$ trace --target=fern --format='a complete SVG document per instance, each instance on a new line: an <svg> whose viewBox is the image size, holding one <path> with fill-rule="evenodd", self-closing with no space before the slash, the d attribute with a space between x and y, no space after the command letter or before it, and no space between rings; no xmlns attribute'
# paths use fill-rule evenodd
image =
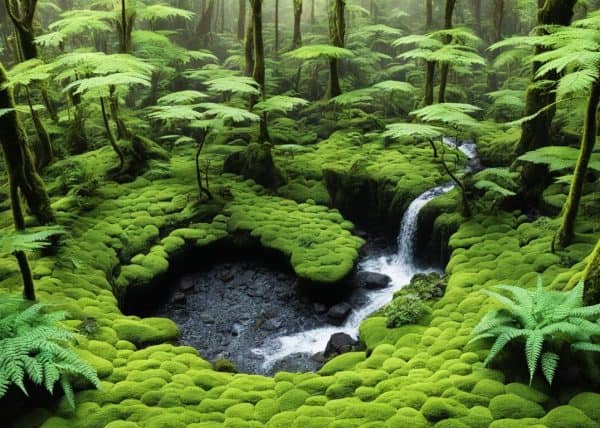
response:
<svg viewBox="0 0 600 428"><path fill-rule="evenodd" d="M256 104L254 107L256 110L271 113L273 112L286 113L291 111L298 107L308 105L309 103L308 101L302 98L278 95L269 98Z"/></svg>
<svg viewBox="0 0 600 428"><path fill-rule="evenodd" d="M573 171L577 162L579 154L579 150L575 148L562 146L549 146L525 153L518 158L519 160L533 163L546 165L551 172L563 171L564 170ZM588 168L600 172L600 152L593 153Z"/></svg>
<svg viewBox="0 0 600 428"><path fill-rule="evenodd" d="M38 303L33 305L19 298L3 296L0 299L0 357L0 399L7 393L11 385L17 386L27 396L25 380L28 379L36 385L44 386L52 395L56 383L59 382L67 400L73 408L75 404L71 382L73 376L81 376L99 389L100 382L94 369L86 363L74 352L66 347L75 338L75 334L67 330L58 323L67 315L63 312L48 312L45 305Z"/></svg>
<svg viewBox="0 0 600 428"><path fill-rule="evenodd" d="M158 99L158 104L165 105L186 104L190 104L194 102L207 97L207 95L201 92L193 90L181 90L183 91L173 92Z"/></svg>
<svg viewBox="0 0 600 428"><path fill-rule="evenodd" d="M417 89L411 84L407 82L398 81L394 80L388 80L382 81L377 83L373 85L373 88L385 91L393 92L394 91L403 92L411 94L415 93Z"/></svg>
<svg viewBox="0 0 600 428"><path fill-rule="evenodd" d="M260 116L243 109L227 106L223 104L211 103L200 103L199 107L203 108L206 116L211 117L215 117L226 121L230 121L236 123L248 121L253 122L258 122L261 120Z"/></svg>
<svg viewBox="0 0 600 428"><path fill-rule="evenodd" d="M401 140L410 139L414 141L423 140L430 140L439 138L444 135L444 129L440 127L425 124L411 123L400 123L396 124L391 124L386 126L386 131L381 135L385 138L389 138L397 140Z"/></svg>
<svg viewBox="0 0 600 428"><path fill-rule="evenodd" d="M226 77L221 77L210 80L205 83L210 91L220 93L233 93L243 95L259 95L260 93L258 83L253 78L245 76L228 76Z"/></svg>
<svg viewBox="0 0 600 428"><path fill-rule="evenodd" d="M373 102L372 92L373 92L371 88L367 88L365 89L359 89L347 92L330 99L329 102L340 106L346 106L366 104Z"/></svg>
<svg viewBox="0 0 600 428"><path fill-rule="evenodd" d="M19 251L31 251L48 247L50 245L49 238L66 233L62 227L56 226L52 226L36 231L33 228L28 231L3 232L0 238L0 254L10 254Z"/></svg>
<svg viewBox="0 0 600 428"><path fill-rule="evenodd" d="M340 59L345 58L349 58L354 56L353 52L348 49L338 47L330 45L320 44L313 45L307 45L283 54L286 57L303 60L309 60L321 58L335 58Z"/></svg>
<svg viewBox="0 0 600 428"><path fill-rule="evenodd" d="M486 293L502 304L502 308L487 313L472 331L473 338L470 342L492 338L494 342L485 361L485 365L497 357L507 344L517 339L524 342L525 355L531 383L539 366L548 383L552 383L558 366L559 356L551 350L560 348L559 343L566 340L574 351L600 352L600 344L594 343L592 339L600 336L600 305L583 307L583 282L578 283L572 290L565 292L544 289L539 278L536 290L531 290L509 285L502 285L495 288L511 294L508 296L486 290Z"/></svg>
<svg viewBox="0 0 600 428"><path fill-rule="evenodd" d="M196 15L193 12L183 9L173 7L163 4L154 4L137 9L137 16L140 20L144 20L152 22L160 20L166 20L176 18L181 18L190 21Z"/></svg>

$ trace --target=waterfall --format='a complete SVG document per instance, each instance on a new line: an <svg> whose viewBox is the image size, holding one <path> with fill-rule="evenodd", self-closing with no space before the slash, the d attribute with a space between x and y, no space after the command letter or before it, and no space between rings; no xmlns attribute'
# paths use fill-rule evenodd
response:
<svg viewBox="0 0 600 428"><path fill-rule="evenodd" d="M398 249L395 254L367 259L359 264L360 270L385 274L391 278L391 285L385 289L371 291L368 295L368 301L364 306L354 309L342 326L327 326L284 336L277 337L260 347L252 350L254 354L260 356L264 359L263 368L268 371L274 363L292 354L308 354L313 355L324 350L331 336L335 333L341 332L357 337L360 324L365 318L391 301L395 292L408 284L413 276L418 273L426 273L436 271L434 267L420 267L415 264L415 257L414 253L419 214L423 207L433 199L452 190L455 186L450 182L428 190L412 201L403 216L397 238ZM478 162L475 144L471 142L464 142L460 145L453 139L444 137L444 144L458 149L469 158L468 170L478 169Z"/></svg>

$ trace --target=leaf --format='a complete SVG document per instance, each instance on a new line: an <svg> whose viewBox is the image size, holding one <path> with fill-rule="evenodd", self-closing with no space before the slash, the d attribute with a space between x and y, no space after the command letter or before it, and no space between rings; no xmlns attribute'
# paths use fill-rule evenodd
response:
<svg viewBox="0 0 600 428"><path fill-rule="evenodd" d="M386 131L382 132L382 137L395 139L397 140L406 138L410 138L416 140L429 140L439 138L444 135L444 129L440 127L431 125L414 123L399 123L395 124L386 125Z"/></svg>
<svg viewBox="0 0 600 428"><path fill-rule="evenodd" d="M237 108L215 103L200 103L199 107L203 108L206 116L219 118L225 120L229 120L235 123L249 121L254 122L258 122L261 120L260 116L243 109Z"/></svg>
<svg viewBox="0 0 600 428"><path fill-rule="evenodd" d="M286 113L293 110L298 107L308 105L309 103L308 101L302 98L278 95L269 98L256 104L253 108L259 111Z"/></svg>
<svg viewBox="0 0 600 428"><path fill-rule="evenodd" d="M306 45L286 53L282 56L302 60L310 60L324 57L327 58L333 58L340 59L353 57L354 55L351 50L330 45L320 44L314 45Z"/></svg>
<svg viewBox="0 0 600 428"><path fill-rule="evenodd" d="M545 352L542 356L541 363L542 371L546 379L550 385L552 384L558 364L559 360L559 356L552 352Z"/></svg>
<svg viewBox="0 0 600 428"><path fill-rule="evenodd" d="M169 94L158 99L158 103L164 105L186 104L190 104L200 99L208 97L207 95L201 92L194 90L181 90L183 91L173 92L169 93Z"/></svg>
<svg viewBox="0 0 600 428"><path fill-rule="evenodd" d="M37 231L2 232L4 233L0 237L0 253L9 254L19 251L30 251L44 248L50 245L49 238L66 233L65 229L59 226L50 226Z"/></svg>
<svg viewBox="0 0 600 428"><path fill-rule="evenodd" d="M229 76L225 77L222 77L210 80L205 83L207 86L209 91L221 93L234 93L244 95L259 95L260 93L258 83L253 78L245 76Z"/></svg>
<svg viewBox="0 0 600 428"><path fill-rule="evenodd" d="M537 366L538 362L541 356L544 339L544 335L538 330L533 330L528 336L526 342L525 348L527 363L529 371L530 377L530 386L534 376Z"/></svg>

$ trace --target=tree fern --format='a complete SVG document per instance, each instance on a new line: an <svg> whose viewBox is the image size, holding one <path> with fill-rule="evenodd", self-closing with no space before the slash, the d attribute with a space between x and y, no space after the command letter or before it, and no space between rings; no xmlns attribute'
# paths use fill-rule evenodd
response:
<svg viewBox="0 0 600 428"><path fill-rule="evenodd" d="M291 51L284 54L284 56L291 58L303 60L310 60L324 57L325 58L337 58L335 59L349 58L354 56L353 52L348 49L343 48L330 45L320 44L316 44L314 45L307 45Z"/></svg>
<svg viewBox="0 0 600 428"><path fill-rule="evenodd" d="M67 400L73 408L75 404L71 382L73 376L80 376L86 379L96 387L100 387L100 382L95 371L67 346L76 336L58 323L67 315L63 312L48 312L47 307L39 303L33 305L18 298L3 296L0 299L0 357L0 399L7 393L11 385L15 385L27 395L26 378L36 385L44 386L52 395L56 382L60 383Z"/></svg>
<svg viewBox="0 0 600 428"><path fill-rule="evenodd" d="M579 154L579 150L575 148L563 146L549 146L525 153L518 158L519 160L533 163L546 165L551 172L566 170L574 170ZM592 153L591 159L587 168L600 172L600 153Z"/></svg>
<svg viewBox="0 0 600 428"><path fill-rule="evenodd" d="M600 305L583 307L583 281L576 285L572 290L565 292L544 289L539 279L535 290L531 290L509 285L503 285L495 288L510 294L507 296L489 291L485 292L503 305L501 309L496 309L486 314L472 331L473 338L470 342L492 338L494 342L484 364L489 363L496 358L509 342L519 339L523 344L531 383L539 366L549 384L553 381L560 357L554 350L560 349L560 342L565 341L571 344L571 349L575 351L600 352L600 344L594 343L593 339L600 336Z"/></svg>
<svg viewBox="0 0 600 428"><path fill-rule="evenodd" d="M282 113L286 113L291 111L299 107L304 106L309 104L309 102L302 98L278 95L269 98L256 104L254 107L255 110L271 113L277 112Z"/></svg>

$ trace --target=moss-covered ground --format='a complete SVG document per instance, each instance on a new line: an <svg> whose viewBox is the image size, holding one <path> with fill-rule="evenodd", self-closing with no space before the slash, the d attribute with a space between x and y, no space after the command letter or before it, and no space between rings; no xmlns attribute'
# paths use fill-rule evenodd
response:
<svg viewBox="0 0 600 428"><path fill-rule="evenodd" d="M323 169L334 169L348 175L359 157L351 138L334 138L307 153L275 158L293 180L279 196L237 176L210 174L210 186L220 201L214 203L198 202L192 148L176 150L169 165L157 165L132 183L118 184L103 180L96 194L83 199L71 194L53 196L58 222L69 231L56 250L31 257L39 299L59 305L71 313L67 324L83 334L75 345L79 353L97 369L102 381L102 390L84 390L76 394L77 409L71 410L64 398L47 408L37 408L16 422L17 427L117 428L290 427L526 427L600 427L600 394L575 388L554 392L536 381L532 387L508 378L500 370L482 367L489 343L467 344L471 329L494 302L480 291L502 282L531 287L539 273L549 287L560 289L574 285L600 233L598 224L584 218L579 222L575 244L556 254L549 253L556 220L541 218L532 222L518 212L479 216L463 223L450 240L451 252L447 293L433 305L432 315L420 324L388 330L385 318L373 317L362 323L361 334L368 351L344 354L328 362L319 373L279 373L272 377L218 372L192 348L177 345L178 328L171 320L122 315L117 298L129 287L143 287L169 268L170 256L191 246L202 247L239 231L249 232L267 247L284 253L299 276L324 284L338 280L351 271L363 241L351 234L352 225L335 210L316 204L307 188L322 188ZM397 197L407 200L444 179L426 146L384 149L380 142L366 142L372 153L361 167L368 176L390 181L394 187L408 189ZM0 291L18 293L21 287L16 263L9 256L0 260ZM102 175L115 159L107 149L83 155L79 160ZM223 162L222 149L207 152L215 173ZM9 227L9 212L0 214L0 226Z"/></svg>

